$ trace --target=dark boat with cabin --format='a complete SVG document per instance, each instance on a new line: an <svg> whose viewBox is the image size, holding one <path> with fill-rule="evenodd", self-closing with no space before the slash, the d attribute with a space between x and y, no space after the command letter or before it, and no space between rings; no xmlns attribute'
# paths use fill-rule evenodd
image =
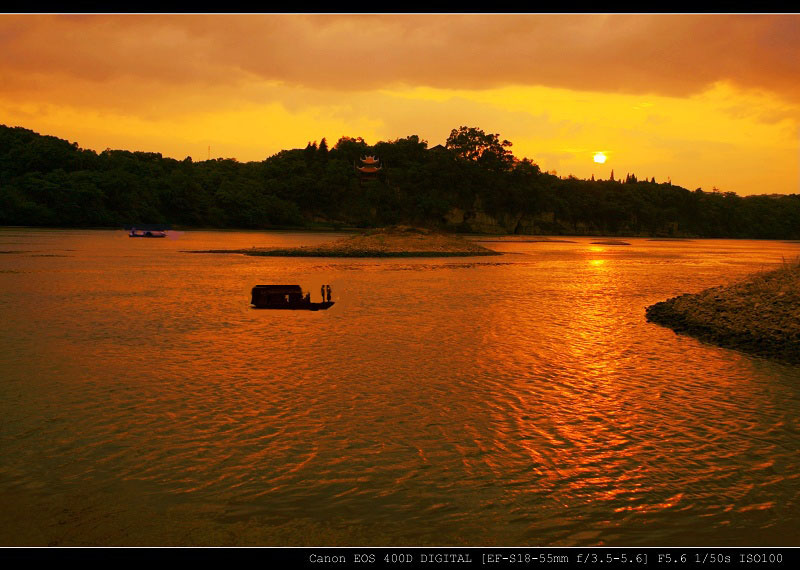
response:
<svg viewBox="0 0 800 570"><path fill-rule="evenodd" d="M318 310L327 310L335 303L331 301L315 302L311 302L310 297L310 293L304 293L299 285L257 285L252 288L251 297L251 303L255 308L264 309L307 310L317 311Z"/></svg>

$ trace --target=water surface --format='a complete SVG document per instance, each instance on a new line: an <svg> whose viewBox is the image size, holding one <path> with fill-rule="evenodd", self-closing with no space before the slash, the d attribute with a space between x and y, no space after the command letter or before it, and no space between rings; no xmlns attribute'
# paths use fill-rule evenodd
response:
<svg viewBox="0 0 800 570"><path fill-rule="evenodd" d="M0 483L0 544L187 545L799 545L800 541L800 369L702 343L645 321L644 307L675 295L724 284L800 255L798 243L731 240L655 241L627 237L630 246L593 245L594 238L567 238L574 242L486 243L507 255L489 258L367 259L281 258L185 253L181 250L313 245L339 236L281 232L173 232L168 239L131 239L122 231L0 229ZM326 312L251 310L249 288L260 283L299 283L318 301L320 284L331 284L335 306Z"/></svg>

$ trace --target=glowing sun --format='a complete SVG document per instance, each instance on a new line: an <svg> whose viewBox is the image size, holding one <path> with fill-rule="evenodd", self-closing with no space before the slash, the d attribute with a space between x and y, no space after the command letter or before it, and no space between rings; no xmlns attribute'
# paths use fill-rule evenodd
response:
<svg viewBox="0 0 800 570"><path fill-rule="evenodd" d="M607 159L606 155L602 152L598 152L594 154L593 159L595 163L597 163L601 164L605 163Z"/></svg>

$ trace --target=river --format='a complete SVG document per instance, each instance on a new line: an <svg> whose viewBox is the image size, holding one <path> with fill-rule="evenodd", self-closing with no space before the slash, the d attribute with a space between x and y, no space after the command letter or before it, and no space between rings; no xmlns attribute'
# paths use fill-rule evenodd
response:
<svg viewBox="0 0 800 570"><path fill-rule="evenodd" d="M571 242L484 243L505 254L497 257L404 259L279 258L184 253L189 250L318 244L338 236L325 233L186 231L161 239L129 239L124 231L0 228L0 545L270 545L365 546L800 545L800 369L710 345L645 321L645 307L673 296L731 282L800 255L800 243L746 240L657 241L631 237L628 246L596 245L589 237L564 238ZM321 285L330 283L335 304L329 311L264 311L249 308L253 284L301 284L317 302Z"/></svg>

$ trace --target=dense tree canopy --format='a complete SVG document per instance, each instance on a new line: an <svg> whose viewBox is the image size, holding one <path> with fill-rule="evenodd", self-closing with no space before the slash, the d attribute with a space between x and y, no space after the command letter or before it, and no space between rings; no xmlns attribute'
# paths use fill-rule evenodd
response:
<svg viewBox="0 0 800 570"><path fill-rule="evenodd" d="M446 142L446 148L452 151L458 156L466 160L476 161L489 168L500 170L509 168L513 161L513 154L507 149L513 145L509 140L499 140L499 134L487 134L483 130L472 127L463 126L452 130Z"/></svg>
<svg viewBox="0 0 800 570"><path fill-rule="evenodd" d="M403 223L471 231L587 235L683 236L800 239L800 195L742 197L730 192L691 190L630 174L622 181L565 179L542 172L532 160L513 158L509 142L470 126L453 130L446 146L430 147L416 135L370 145L360 137L341 137L330 150L324 139L297 150L285 150L260 162L240 163L232 159L199 161L167 159L156 153L109 150L98 153L60 139L0 125L0 225L124 227L143 223L190 227L242 228L376 226ZM355 167L363 156L378 156L383 167L376 180L362 181Z"/></svg>

